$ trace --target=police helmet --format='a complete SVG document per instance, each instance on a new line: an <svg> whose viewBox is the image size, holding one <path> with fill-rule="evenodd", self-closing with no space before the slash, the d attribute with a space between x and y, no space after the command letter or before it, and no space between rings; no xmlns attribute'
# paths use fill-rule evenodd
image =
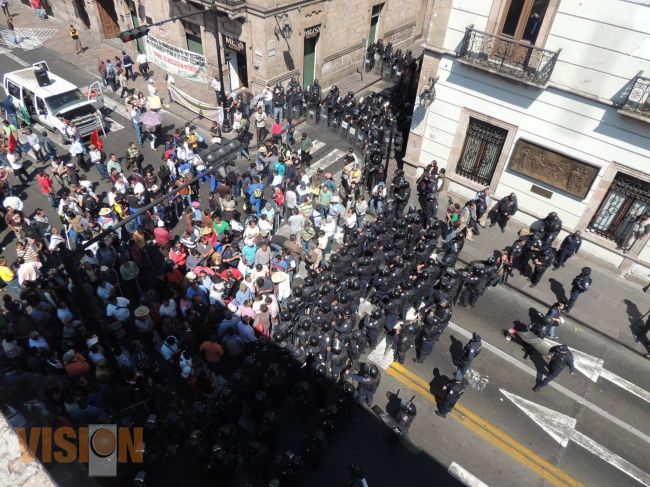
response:
<svg viewBox="0 0 650 487"><path fill-rule="evenodd" d="M369 367L368 371L368 375L371 377L376 378L379 374L379 370L377 366L373 364Z"/></svg>

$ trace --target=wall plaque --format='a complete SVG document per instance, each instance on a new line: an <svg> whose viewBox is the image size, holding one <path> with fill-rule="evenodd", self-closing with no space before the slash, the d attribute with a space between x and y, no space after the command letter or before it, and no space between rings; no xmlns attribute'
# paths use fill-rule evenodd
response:
<svg viewBox="0 0 650 487"><path fill-rule="evenodd" d="M519 138L516 144L510 163L509 168L512 172L518 173L538 180L550 186L561 190L581 198L585 198L598 173L599 168L537 145Z"/></svg>

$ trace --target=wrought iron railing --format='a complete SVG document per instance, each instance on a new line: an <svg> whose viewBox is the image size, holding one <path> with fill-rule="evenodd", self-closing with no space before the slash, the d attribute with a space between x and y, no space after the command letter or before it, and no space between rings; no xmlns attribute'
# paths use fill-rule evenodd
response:
<svg viewBox="0 0 650 487"><path fill-rule="evenodd" d="M620 109L624 111L650 118L650 78L639 76L637 76L632 87L631 88L627 97Z"/></svg>
<svg viewBox="0 0 650 487"><path fill-rule="evenodd" d="M549 81L561 50L555 52L537 47L505 37L491 34L476 30L471 26L469 26L457 53L458 57L468 63L495 73L541 86L545 86Z"/></svg>
<svg viewBox="0 0 650 487"><path fill-rule="evenodd" d="M589 230L601 236L614 241L621 246L629 235L631 229L637 217L650 209L650 183L638 179L623 173L617 173L608 192L589 225Z"/></svg>

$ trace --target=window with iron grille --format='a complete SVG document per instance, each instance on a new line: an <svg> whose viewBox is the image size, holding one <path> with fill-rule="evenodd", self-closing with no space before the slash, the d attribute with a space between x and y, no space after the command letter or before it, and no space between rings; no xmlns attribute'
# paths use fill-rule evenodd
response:
<svg viewBox="0 0 650 487"><path fill-rule="evenodd" d="M467 178L485 185L489 185L493 176L503 148L508 132L507 130L489 123L470 117L469 124L461 156L456 169L457 173Z"/></svg>
<svg viewBox="0 0 650 487"><path fill-rule="evenodd" d="M650 211L650 183L620 172L616 174L608 192L588 227L593 232L614 241L621 246L631 230L635 219L646 211Z"/></svg>

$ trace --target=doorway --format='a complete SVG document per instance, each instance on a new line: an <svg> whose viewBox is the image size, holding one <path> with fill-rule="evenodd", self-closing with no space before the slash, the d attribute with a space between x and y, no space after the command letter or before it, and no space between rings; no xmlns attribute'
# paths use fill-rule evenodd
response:
<svg viewBox="0 0 650 487"><path fill-rule="evenodd" d="M303 68L303 86L307 87L312 85L315 78L316 56L316 47L318 39L318 35L310 38L305 38L304 43Z"/></svg>
<svg viewBox="0 0 650 487"><path fill-rule="evenodd" d="M99 18L103 29L105 38L113 38L118 36L121 31L118 22L117 14L115 8L115 3L111 0L98 0L96 4L97 4L99 14Z"/></svg>
<svg viewBox="0 0 650 487"><path fill-rule="evenodd" d="M229 70L230 86L229 92L231 92L239 88L241 84L238 72L238 59L235 51L224 49L225 55L227 61Z"/></svg>
<svg viewBox="0 0 650 487"><path fill-rule="evenodd" d="M90 27L90 22L88 14L85 7L85 0L75 0L75 9L77 13L79 18L86 28L89 29Z"/></svg>

